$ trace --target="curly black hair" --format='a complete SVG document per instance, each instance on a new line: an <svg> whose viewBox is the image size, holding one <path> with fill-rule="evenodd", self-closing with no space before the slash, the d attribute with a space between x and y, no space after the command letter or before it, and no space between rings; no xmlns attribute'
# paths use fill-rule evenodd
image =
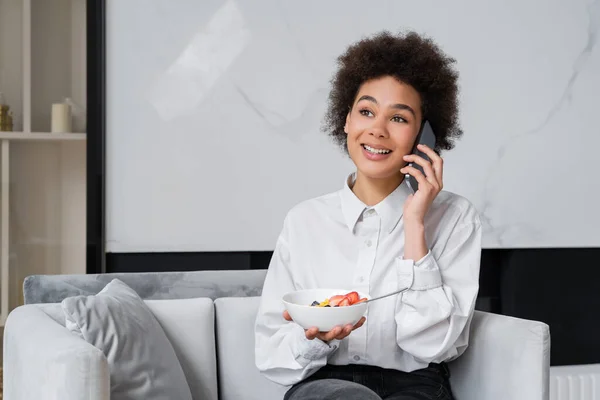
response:
<svg viewBox="0 0 600 400"><path fill-rule="evenodd" d="M337 62L339 69L331 82L332 88L329 96L328 107L322 129L327 133L347 152L347 138L344 128L346 117L354 102L361 85L369 80L385 76L391 76L406 84L411 85L420 95L423 118L429 121L436 136L436 151L449 150L454 147L454 141L463 134L458 122L458 73L453 67L456 60L444 54L440 48L430 39L411 31L405 34L393 35L385 31L369 38L365 38L350 46L345 53L338 57Z"/></svg>

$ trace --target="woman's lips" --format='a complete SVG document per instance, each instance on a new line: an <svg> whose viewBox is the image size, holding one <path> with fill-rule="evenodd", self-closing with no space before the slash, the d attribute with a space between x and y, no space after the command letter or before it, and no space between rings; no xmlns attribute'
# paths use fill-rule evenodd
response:
<svg viewBox="0 0 600 400"><path fill-rule="evenodd" d="M392 151L390 151L387 153L375 153L370 151L366 149L365 145L361 145L362 151L365 157L370 160L375 161L379 161L383 160L387 158L391 155Z"/></svg>

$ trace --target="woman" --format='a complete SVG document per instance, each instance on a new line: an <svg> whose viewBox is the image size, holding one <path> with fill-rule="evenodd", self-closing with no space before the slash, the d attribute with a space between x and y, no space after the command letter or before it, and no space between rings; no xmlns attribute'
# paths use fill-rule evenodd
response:
<svg viewBox="0 0 600 400"><path fill-rule="evenodd" d="M431 40L412 33L397 36L383 33L354 44L339 59L339 69L333 81L325 127L356 165L356 172L347 177L341 190L303 202L293 208L286 217L267 273L255 330L257 367L268 378L283 385L291 385L284 399L452 399L447 362L461 356L468 344L468 333L477 294L481 245L481 224L475 209L466 199L443 190L443 162L438 152L453 148L453 140L462 134L458 124L458 74L453 68L454 60L445 55ZM337 327L329 332L320 332L315 328L305 330L293 322L281 303L282 296L289 291L321 287L346 288L378 296L408 286L407 292L369 304L366 317L354 326ZM411 154L423 121L429 121L436 135L436 148L418 147L431 161ZM407 174L416 178L420 187L414 194L404 180ZM408 163L415 163L423 167L423 174Z"/></svg>

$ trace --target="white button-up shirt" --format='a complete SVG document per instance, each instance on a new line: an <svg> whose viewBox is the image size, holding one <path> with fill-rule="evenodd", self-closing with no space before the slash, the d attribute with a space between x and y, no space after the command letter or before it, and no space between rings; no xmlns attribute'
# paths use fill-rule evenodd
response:
<svg viewBox="0 0 600 400"><path fill-rule="evenodd" d="M431 362L448 361L460 356L467 347L469 327L477 294L481 252L481 223L475 208L464 198L446 191L440 192L429 209L425 219L425 235L430 253L420 260L404 259L404 226L402 217L404 201L411 192L404 182L378 205L368 207L355 196L347 183L355 178L353 174L346 182L342 190L303 202L291 209L285 219L267 274L255 327L255 359L258 369L268 378L283 385L291 385L309 376L325 365L364 364L410 372L425 367ZM335 340L326 343L318 339L306 340L304 329L295 323L284 320L282 296L289 291L324 287L361 291L374 297L407 287L409 291L368 304L365 324L341 341Z"/></svg>

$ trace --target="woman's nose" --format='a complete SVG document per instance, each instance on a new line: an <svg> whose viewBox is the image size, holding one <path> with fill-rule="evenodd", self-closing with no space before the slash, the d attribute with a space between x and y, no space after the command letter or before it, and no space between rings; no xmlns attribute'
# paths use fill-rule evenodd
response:
<svg viewBox="0 0 600 400"><path fill-rule="evenodd" d="M373 119L373 124L370 128L370 135L371 135L378 138L386 138L388 137L388 133L386 127L386 123L387 122L382 119L378 118L374 120Z"/></svg>
<svg viewBox="0 0 600 400"><path fill-rule="evenodd" d="M377 138L387 138L388 136L387 130L381 128L375 127L370 129L369 134Z"/></svg>

